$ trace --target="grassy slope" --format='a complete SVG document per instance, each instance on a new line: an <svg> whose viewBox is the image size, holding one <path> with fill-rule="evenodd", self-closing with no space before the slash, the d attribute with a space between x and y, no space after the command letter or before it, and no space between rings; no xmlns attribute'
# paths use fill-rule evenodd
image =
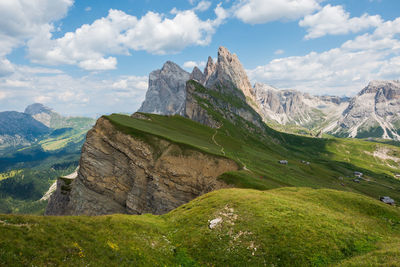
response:
<svg viewBox="0 0 400 267"><path fill-rule="evenodd" d="M165 215L159 216L148 215L134 216L121 215L90 217L45 217L0 215L0 230L2 234L0 241L0 265L62 265L67 266L76 265L83 266L87 264L106 266L126 265L165 266L189 266L213 264L227 266L258 266L262 265L287 266L312 265L317 266L330 264L359 266L364 263L379 262L387 266L391 263L396 263L400 255L400 251L392 248L400 246L400 209L382 204L375 200L356 194L323 189L317 190L306 188L282 188L266 191L261 191L246 189L232 189L216 191L202 196ZM209 229L209 221L221 217L222 222L213 229Z"/></svg>
<svg viewBox="0 0 400 267"><path fill-rule="evenodd" d="M235 127L226 122L220 129L215 130L179 116L163 116L146 114L150 120L143 120L117 114L106 117L121 130L141 138L151 143L151 136L158 136L183 145L190 146L205 152L223 156L220 147L213 142L212 138L216 130L215 141L224 147L225 156L234 160L251 170L224 174L221 178L240 187L262 189L268 189L285 186L305 186L317 188L329 188L362 193L377 198L382 195L389 195L400 202L400 181L393 178L393 174L400 171L389 167L385 161L373 157L372 152L379 146L385 146L394 151L400 151L398 147L351 139L321 139L309 138L275 132L270 139L264 141L265 137L256 138L229 127ZM370 181L363 181L359 184L353 182L353 171L362 171ZM289 159L289 166L282 166L277 161L281 159ZM310 161L311 165L302 164L301 160ZM338 180L341 176L344 180Z"/></svg>

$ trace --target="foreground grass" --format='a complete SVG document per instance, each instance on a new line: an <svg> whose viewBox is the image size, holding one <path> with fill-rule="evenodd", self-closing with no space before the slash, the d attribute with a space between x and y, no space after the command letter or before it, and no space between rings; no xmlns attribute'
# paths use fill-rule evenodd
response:
<svg viewBox="0 0 400 267"><path fill-rule="evenodd" d="M162 216L148 215L133 216L119 215L92 217L52 217L5 215L0 215L0 265L13 266L85 265L118 266L194 266L198 265L237 266L311 266L338 265L361 266L375 263L384 266L396 265L400 260L400 209L382 204L375 200L357 194L323 189L318 190L306 188L282 188L268 191L262 191L243 189L231 189L216 191L202 196ZM218 218L223 220L212 229L209 228L209 221Z"/></svg>

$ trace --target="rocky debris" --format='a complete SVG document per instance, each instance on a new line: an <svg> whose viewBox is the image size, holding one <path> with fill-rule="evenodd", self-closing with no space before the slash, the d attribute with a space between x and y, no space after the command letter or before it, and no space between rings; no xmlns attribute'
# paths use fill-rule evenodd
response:
<svg viewBox="0 0 400 267"><path fill-rule="evenodd" d="M140 139L117 130L106 118L100 118L93 129L88 132L86 141L83 147L79 169L75 180L60 178L57 182L57 189L51 197L46 211L46 215L95 215L119 213L134 214L150 213L155 214L163 214L203 194L219 188L228 187L224 182L217 180L218 176L227 171L234 171L239 169L237 163L229 159L203 153L197 150L185 148L185 151L178 145L156 137L152 136L152 144L146 143Z"/></svg>
<svg viewBox="0 0 400 267"><path fill-rule="evenodd" d="M331 126L327 128L327 131L334 135L346 137L357 137L362 138L373 137L400 140L400 81L371 81L358 95L353 98L339 120Z"/></svg>
<svg viewBox="0 0 400 267"><path fill-rule="evenodd" d="M205 76L204 75L198 67L196 65L193 70L191 74L190 75L189 79L192 80L194 80L200 83L203 83L205 79Z"/></svg>
<svg viewBox="0 0 400 267"><path fill-rule="evenodd" d="M185 101L186 93L185 86L190 77L190 74L171 61L167 61L164 65L161 70L156 70L150 73L149 78L149 86L145 100L142 104L141 108L138 110L139 112L160 114L167 115L178 114L182 112L183 106Z"/></svg>

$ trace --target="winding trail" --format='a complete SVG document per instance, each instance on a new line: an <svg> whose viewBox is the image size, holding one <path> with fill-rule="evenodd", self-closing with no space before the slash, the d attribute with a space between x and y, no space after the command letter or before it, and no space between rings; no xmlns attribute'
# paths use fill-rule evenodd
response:
<svg viewBox="0 0 400 267"><path fill-rule="evenodd" d="M222 149L220 150L221 152L224 156L226 155L224 149L222 145L218 144L216 140L215 139L216 134L217 136L218 130L220 127L218 127L212 137L213 142L219 147Z"/></svg>
<svg viewBox="0 0 400 267"><path fill-rule="evenodd" d="M221 153L225 156L226 154L224 150L224 147L217 142L215 138L218 132L218 129L222 127L224 125L222 125L218 127L212 137L213 142L219 147L220 147L220 149ZM246 165L237 157L236 157L239 162L243 165L243 169L246 171L252 172L252 171L248 169Z"/></svg>

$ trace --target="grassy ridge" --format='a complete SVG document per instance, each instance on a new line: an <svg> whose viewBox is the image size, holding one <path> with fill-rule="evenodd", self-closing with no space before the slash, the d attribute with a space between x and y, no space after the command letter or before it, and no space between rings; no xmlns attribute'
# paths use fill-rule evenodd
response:
<svg viewBox="0 0 400 267"><path fill-rule="evenodd" d="M133 216L121 215L90 217L48 217L0 215L0 230L2 234L0 241L0 265L47 265L82 266L88 264L106 266L126 265L145 266L194 266L198 265L251 266L270 265L279 266L297 266L306 265L321 266L331 264L341 266L362 264L371 254L375 260L385 264L394 263L400 256L400 251L393 250L392 246L400 246L400 214L399 209L382 204L375 200L356 194L323 189L317 190L306 188L283 188L267 191L262 191L243 189L232 189L216 191L202 196L165 215L159 216L147 215ZM209 228L209 221L218 218L223 220L212 229Z"/></svg>
<svg viewBox="0 0 400 267"><path fill-rule="evenodd" d="M218 129L213 129L180 116L164 116L149 114L143 114L148 119L140 119L122 115L114 114L106 117L121 131L141 138L150 144L152 136L163 138L181 145L191 147L209 153L230 158L247 168L241 171L222 175L221 179L238 187L261 189L268 189L286 186L304 186L318 188L328 188L361 193L377 198L382 195L389 195L400 202L400 181L395 179L393 174L400 171L386 160L374 157L373 152L379 147L384 147L394 153L400 153L399 147L359 140L349 139L322 139L310 138L276 132L270 129L270 136L258 136L252 135L227 121ZM364 172L366 180L358 184L354 182L354 171ZM283 166L277 162L281 159L289 159L289 165ZM312 163L308 165L301 162L303 160ZM217 144L211 139L214 134ZM224 148L224 155L220 146Z"/></svg>

